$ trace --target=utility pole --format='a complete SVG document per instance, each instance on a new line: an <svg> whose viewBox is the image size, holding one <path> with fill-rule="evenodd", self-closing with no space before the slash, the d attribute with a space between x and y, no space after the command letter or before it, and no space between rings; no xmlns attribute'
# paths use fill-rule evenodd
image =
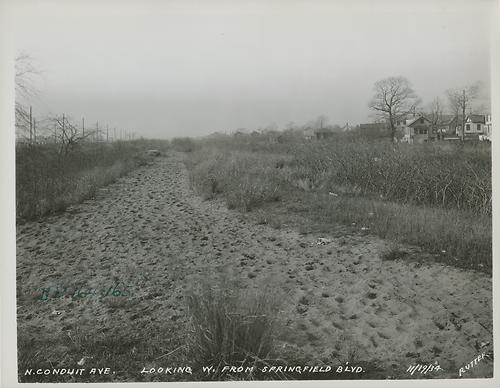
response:
<svg viewBox="0 0 500 388"><path fill-rule="evenodd" d="M96 124L96 128L95 141L98 141L99 135L99 123L97 120Z"/></svg>
<svg viewBox="0 0 500 388"><path fill-rule="evenodd" d="M464 142L465 124L465 116L466 104L465 89L463 89L462 104L462 132L461 141Z"/></svg>
<svg viewBox="0 0 500 388"><path fill-rule="evenodd" d="M33 135L34 143L36 143L36 121L37 120L33 119Z"/></svg>
<svg viewBox="0 0 500 388"><path fill-rule="evenodd" d="M32 111L32 107L30 104L30 113L29 117L30 123L30 143L32 143L33 127Z"/></svg>
<svg viewBox="0 0 500 388"><path fill-rule="evenodd" d="M82 118L82 136L84 139L85 135L85 120L83 116Z"/></svg>
<svg viewBox="0 0 500 388"><path fill-rule="evenodd" d="M109 142L109 128L107 124L106 129L106 142Z"/></svg>

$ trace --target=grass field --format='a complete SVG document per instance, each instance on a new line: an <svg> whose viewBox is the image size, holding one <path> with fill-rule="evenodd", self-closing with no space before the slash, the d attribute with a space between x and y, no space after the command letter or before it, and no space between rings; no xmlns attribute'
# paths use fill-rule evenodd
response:
<svg viewBox="0 0 500 388"><path fill-rule="evenodd" d="M169 142L141 140L134 141L123 141L111 143L81 143L68 152L61 152L59 144L17 144L16 149L16 212L18 221L37 218L45 215L62 211L70 205L93 197L97 189L114 181L134 168L147 162L148 158L144 151L150 148L160 147L165 148Z"/></svg>
<svg viewBox="0 0 500 388"><path fill-rule="evenodd" d="M281 218L299 215L307 222L300 227L305 230L319 224L325 229L335 224L358 225L364 230L391 240L416 245L438 255L438 259L456 266L490 272L492 259L491 212L491 146L483 143L458 144L445 142L418 145L392 144L384 140L363 140L347 135L339 135L335 138L321 141L306 141L292 137L283 136L277 141L272 141L264 135L231 137L222 135L216 138L199 141L192 147L188 163L192 187L205 198L223 197L229 207L259 214L259 209L266 208L261 221L279 226ZM388 253L388 257L394 257L397 253Z"/></svg>

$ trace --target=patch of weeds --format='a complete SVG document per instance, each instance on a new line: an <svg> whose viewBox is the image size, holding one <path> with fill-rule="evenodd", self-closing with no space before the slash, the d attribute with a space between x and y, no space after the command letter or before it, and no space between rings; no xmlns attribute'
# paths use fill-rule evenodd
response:
<svg viewBox="0 0 500 388"><path fill-rule="evenodd" d="M277 323L279 307L279 303L276 292L268 287L264 287L254 292L242 292L236 282L230 282L225 277L215 282L206 280L190 291L187 297L188 311L190 318L189 334L187 338L187 357L193 365L193 370L199 370L203 366L214 366L215 372L208 376L197 376L201 379L223 380L240 379L227 371L223 371L223 367L227 365L236 366L251 366L261 365L271 356L278 327ZM250 374L243 376L245 380L256 378Z"/></svg>

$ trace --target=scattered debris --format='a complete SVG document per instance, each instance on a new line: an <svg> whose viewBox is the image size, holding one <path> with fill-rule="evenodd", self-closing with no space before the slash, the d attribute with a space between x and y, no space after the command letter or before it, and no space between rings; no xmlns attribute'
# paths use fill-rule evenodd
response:
<svg viewBox="0 0 500 388"><path fill-rule="evenodd" d="M326 245L332 242L333 241L332 239L324 238L318 238L317 243L317 245Z"/></svg>

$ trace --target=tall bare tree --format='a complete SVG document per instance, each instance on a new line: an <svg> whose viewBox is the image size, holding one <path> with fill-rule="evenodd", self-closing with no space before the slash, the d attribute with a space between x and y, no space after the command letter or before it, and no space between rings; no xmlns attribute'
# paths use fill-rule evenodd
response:
<svg viewBox="0 0 500 388"><path fill-rule="evenodd" d="M26 54L21 54L15 58L15 77L16 99L22 97L26 98L31 97L36 93L36 89L34 84L34 80L40 73L33 64L33 58Z"/></svg>
<svg viewBox="0 0 500 388"><path fill-rule="evenodd" d="M404 120L409 113L414 112L420 101L407 78L399 76L400 77L390 77L376 82L374 86L374 96L370 102L369 107L374 110L378 117L383 120L389 125L390 131L390 135L392 142L396 141L396 122Z"/></svg>
<svg viewBox="0 0 500 388"><path fill-rule="evenodd" d="M443 105L440 98L436 97L429 105L428 110L428 119L429 119L431 123L431 127L433 131L436 131L439 124L441 124L443 116ZM441 136L440 132L437 136Z"/></svg>
<svg viewBox="0 0 500 388"><path fill-rule="evenodd" d="M55 142L59 144L59 154L64 156L75 149L78 144L86 138L93 136L95 133L95 131L88 131L84 134L81 134L79 130L75 124L71 120L71 119L64 115L60 116L55 116L48 119L52 122L54 130L54 136Z"/></svg>
<svg viewBox="0 0 500 388"><path fill-rule="evenodd" d="M30 113L30 109L27 105L26 101L34 97L37 93L35 85L35 79L40 73L33 64L33 60L28 54L21 54L15 58L15 90L16 94L15 103L15 120L16 130L20 132L22 137L26 137L24 134L29 131L29 139L32 140L32 128L33 124L32 117Z"/></svg>
<svg viewBox="0 0 500 388"><path fill-rule="evenodd" d="M450 89L446 92L452 112L456 115L458 124L460 114L462 115L461 120L461 140L464 141L465 135L464 133L466 117L466 111L472 109L472 104L478 93L478 85L473 85L467 86L461 89Z"/></svg>

